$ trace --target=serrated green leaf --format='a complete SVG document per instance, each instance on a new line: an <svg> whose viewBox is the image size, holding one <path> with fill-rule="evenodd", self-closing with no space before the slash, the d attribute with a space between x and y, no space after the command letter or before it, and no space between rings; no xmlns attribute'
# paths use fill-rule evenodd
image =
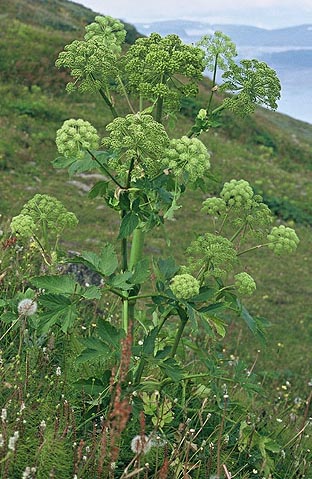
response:
<svg viewBox="0 0 312 479"><path fill-rule="evenodd" d="M179 382L183 377L183 370L178 364L175 359L171 358L168 358L163 361L159 363L159 367L163 370L165 374L175 382Z"/></svg>
<svg viewBox="0 0 312 479"><path fill-rule="evenodd" d="M139 284L143 283L148 279L150 275L149 264L149 260L147 259L141 259L135 266L134 271L131 278L131 282L134 284Z"/></svg>
<svg viewBox="0 0 312 479"><path fill-rule="evenodd" d="M86 152L84 157L80 159L77 159L69 166L68 171L69 175L72 176L75 174L84 172L96 169L98 166L97 164L91 156Z"/></svg>
<svg viewBox="0 0 312 479"><path fill-rule="evenodd" d="M66 333L70 327L72 327L77 316L77 312L76 305L70 301L68 297L60 295L52 294L48 294L40 297L40 304L46 308L46 311L39 315L39 328L42 333L47 333L52 326L57 323L60 325L62 331Z"/></svg>
<svg viewBox="0 0 312 479"><path fill-rule="evenodd" d="M247 325L250 330L255 334L257 333L257 324L255 320L250 314L244 305L241 305L241 317L243 318Z"/></svg>
<svg viewBox="0 0 312 479"><path fill-rule="evenodd" d="M61 169L66 168L76 161L76 159L74 158L68 158L61 156L62 157L57 157L56 159L52 161L53 167Z"/></svg>
<svg viewBox="0 0 312 479"><path fill-rule="evenodd" d="M215 295L215 289L211 288L201 288L201 289L198 295L192 297L191 301L196 303L199 302L204 302L212 299Z"/></svg>
<svg viewBox="0 0 312 479"><path fill-rule="evenodd" d="M130 271L126 271L126 272L118 274L112 278L109 282L110 285L116 288L122 289L125 290L129 290L134 286L133 284L128 282L131 278L132 277L132 273Z"/></svg>
<svg viewBox="0 0 312 479"><path fill-rule="evenodd" d="M100 259L98 267L99 274L100 273L105 276L109 276L113 273L114 273L118 266L118 259L115 251L114 246L109 243L106 243L103 248L100 254Z"/></svg>
<svg viewBox="0 0 312 479"><path fill-rule="evenodd" d="M99 320L97 324L97 332L102 341L112 346L115 350L119 350L120 348L120 342L122 338L124 338L125 333L123 329L118 329L112 325L112 324L107 321L103 320Z"/></svg>
<svg viewBox="0 0 312 479"><path fill-rule="evenodd" d="M79 356L78 355L77 362L82 363L87 361L91 361L97 359L106 359L111 353L111 351L107 344L100 340L96 338L87 338L79 341L85 348Z"/></svg>
<svg viewBox="0 0 312 479"><path fill-rule="evenodd" d="M158 331L158 327L156 327L152 329L145 338L144 340L143 347L143 353L148 356L153 354L154 353L155 343L157 337Z"/></svg>
<svg viewBox="0 0 312 479"><path fill-rule="evenodd" d="M78 294L81 289L80 285L69 275L53 275L49 276L40 276L31 278L31 282L35 287L43 289L50 293L58 294L56 293L65 294Z"/></svg>
<svg viewBox="0 0 312 479"><path fill-rule="evenodd" d="M127 237L131 235L139 223L139 219L137 214L131 211L126 214L122 220L118 237L118 239L122 239Z"/></svg>
<svg viewBox="0 0 312 479"><path fill-rule="evenodd" d="M163 279L166 280L171 279L174 275L179 269L179 267L176 263L173 257L170 257L166 259L159 259L157 263L157 265Z"/></svg>
<svg viewBox="0 0 312 479"><path fill-rule="evenodd" d="M226 324L219 318L215 316L209 316L207 319L210 325L212 325L220 336L223 338L225 336L226 330Z"/></svg>
<svg viewBox="0 0 312 479"><path fill-rule="evenodd" d="M77 263L81 263L85 265L94 271L104 276L109 276L117 269L118 265L118 259L114 247L108 243L104 245L104 247L99 255L93 252L87 251L83 251L80 256L75 257L71 262Z"/></svg>
<svg viewBox="0 0 312 479"><path fill-rule="evenodd" d="M82 296L83 298L91 300L94 299L100 299L102 295L102 291L100 287L93 285L92 285L88 287L83 291Z"/></svg>
<svg viewBox="0 0 312 479"><path fill-rule="evenodd" d="M93 199L99 196L105 196L109 183L110 182L106 181L102 180L102 181L97 182L91 189L88 194L88 197L92 199Z"/></svg>

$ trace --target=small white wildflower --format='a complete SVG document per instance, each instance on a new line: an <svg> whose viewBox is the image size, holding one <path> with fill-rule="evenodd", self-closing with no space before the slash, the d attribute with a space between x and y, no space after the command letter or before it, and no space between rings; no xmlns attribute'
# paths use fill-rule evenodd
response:
<svg viewBox="0 0 312 479"><path fill-rule="evenodd" d="M20 408L20 412L21 412L26 408L24 400L23 402L22 400Z"/></svg>
<svg viewBox="0 0 312 479"><path fill-rule="evenodd" d="M282 423L282 419L278 418L276 418L276 420L277 422Z"/></svg>
<svg viewBox="0 0 312 479"><path fill-rule="evenodd" d="M133 453L138 454L145 454L149 452L151 448L152 445L150 439L145 435L137 435L132 439L131 444L131 449Z"/></svg>
<svg viewBox="0 0 312 479"><path fill-rule="evenodd" d="M253 471L253 474L257 474L258 473L257 469L253 469L252 473Z"/></svg>
<svg viewBox="0 0 312 479"><path fill-rule="evenodd" d="M44 420L43 419L40 423L40 430L43 432L46 428L46 421Z"/></svg>
<svg viewBox="0 0 312 479"><path fill-rule="evenodd" d="M139 340L138 342L138 346L139 344L140 346L143 345L143 340Z"/></svg>
<svg viewBox="0 0 312 479"><path fill-rule="evenodd" d="M1 415L1 419L4 423L6 421L7 417L7 410L6 408L2 408Z"/></svg>
<svg viewBox="0 0 312 479"><path fill-rule="evenodd" d="M61 373L61 369L59 366L57 367L55 372L56 376L61 376L62 372Z"/></svg>
<svg viewBox="0 0 312 479"><path fill-rule="evenodd" d="M0 447L1 449L4 445L4 441L3 434L0 434Z"/></svg>
<svg viewBox="0 0 312 479"><path fill-rule="evenodd" d="M13 437L12 435L9 439L8 448L9 449L13 451L15 451L15 447L17 440L19 436L18 431L15 431Z"/></svg>
<svg viewBox="0 0 312 479"><path fill-rule="evenodd" d="M18 311L19 315L24 316L31 316L35 314L37 310L37 302L31 299L25 298L18 303Z"/></svg>

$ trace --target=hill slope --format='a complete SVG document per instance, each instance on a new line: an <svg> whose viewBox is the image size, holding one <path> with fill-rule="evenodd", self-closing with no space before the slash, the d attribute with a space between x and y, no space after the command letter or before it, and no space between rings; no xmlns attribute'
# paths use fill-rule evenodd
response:
<svg viewBox="0 0 312 479"><path fill-rule="evenodd" d="M0 104L0 129L6 133L0 137L1 192L0 205L4 228L9 218L18 213L20 206L37 192L54 194L78 215L80 222L79 230L66 238L66 247L81 250L87 245L96 248L103 240L113 237L117 227L109 213L99 201L86 199L86 192L92 183L84 175L69 179L65 173L53 170L51 162L56 155L54 140L56 131L65 119L81 117L92 122L101 134L105 135L105 126L111 119L107 110L100 105L96 96L68 96L64 91L67 75L53 67L58 53L66 43L83 36L83 25L95 17L91 10L65 0L32 1L16 0L7 3L1 0L3 27L0 34ZM221 127L204 135L203 140L213 155L211 159L214 175L223 180L244 178L265 195L266 200L276 211L282 220L296 221L301 242L298 254L279 263L277 272L272 266L271 256L264 253L255 260L253 267L259 282L258 293L252 304L254 311L269 317L274 321L269 340L270 355L263 359L263 364L277 370L281 376L292 377L300 373L304 382L310 373L308 358L310 350L309 341L312 337L311 314L307 305L312 293L309 274L311 270L311 241L310 226L312 222L312 163L311 159L312 141L312 126L285 116L259 108L254 116L247 119L234 121L228 113ZM172 253L180 257L194 231L204 231L199 212L202 195L198 193L189 197L186 209L179 210L178 222L169 224L168 229L172 245ZM199 100L185 102L172 133L173 137L181 136L188 128L194 115L207 100L210 86L209 79L201 83ZM169 249L161 231L159 237L150 239L150 251L160 253ZM237 338L229 347L238 349L240 353L253 356L249 340L248 351ZM278 342L285 345L285 353L279 346L278 355L272 353ZM240 330L234 329L233 334L239 338ZM248 333L243 329L242 338ZM90 224L93 234L90 238Z"/></svg>

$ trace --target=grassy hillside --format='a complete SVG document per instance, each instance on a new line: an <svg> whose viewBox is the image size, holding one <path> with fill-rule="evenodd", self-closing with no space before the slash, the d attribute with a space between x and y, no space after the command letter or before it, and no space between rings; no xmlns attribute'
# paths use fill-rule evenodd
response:
<svg viewBox="0 0 312 479"><path fill-rule="evenodd" d="M3 133L0 137L0 157L1 179L0 209L3 228L27 200L37 192L55 195L78 215L80 223L78 230L66 237L65 248L81 251L84 247L95 248L105 240L114 236L117 226L99 200L88 200L87 192L92 183L92 176L80 175L69 179L66 173L54 170L51 164L56 155L54 140L56 131L65 119L81 117L92 122L104 137L106 124L112 120L109 113L96 96L68 96L64 90L68 75L54 67L55 58L66 43L83 36L83 26L95 17L91 10L65 0L31 1L16 0L8 2L1 0L0 65L0 128ZM280 220L295 225L301 240L297 254L273 262L270 253L260 252L250 268L259 285L257 295L249 305L253 312L268 317L272 322L267 345L260 355L259 369L270 369L278 385L286 379L296 384L299 389L306 390L311 374L309 361L312 327L309 303L312 291L311 279L312 171L312 126L285 116L259 108L254 116L241 120L231 118L230 114L225 116L221 127L202 136L210 152L213 172L220 182L211 184L211 192L216 192L221 188L221 181L244 178L263 194L266 202L273 208ZM194 231L206 231L199 212L203 194L195 193L186 200L185 208L178 211L177 218L182 220L168 224L168 236L171 241L170 252L180 259ZM232 324L229 342L223 346L252 362L260 346L243 326ZM170 134L177 138L191 126L191 119L206 100L209 90L209 79L201 84L199 99L185 103ZM159 254L168 248L163 231L159 231L159 236L150 239L150 254ZM129 26L129 41L138 34Z"/></svg>

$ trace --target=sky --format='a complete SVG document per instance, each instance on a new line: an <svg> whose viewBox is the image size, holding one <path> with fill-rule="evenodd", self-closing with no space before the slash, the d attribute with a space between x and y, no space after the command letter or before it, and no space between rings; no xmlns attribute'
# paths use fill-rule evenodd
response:
<svg viewBox="0 0 312 479"><path fill-rule="evenodd" d="M282 28L288 26L306 24L312 24L312 0L196 0L79 0L75 0L75 3L80 3L96 12L112 16L133 23L172 19L184 19L204 21L213 24L238 24L251 25L263 28Z"/></svg>

